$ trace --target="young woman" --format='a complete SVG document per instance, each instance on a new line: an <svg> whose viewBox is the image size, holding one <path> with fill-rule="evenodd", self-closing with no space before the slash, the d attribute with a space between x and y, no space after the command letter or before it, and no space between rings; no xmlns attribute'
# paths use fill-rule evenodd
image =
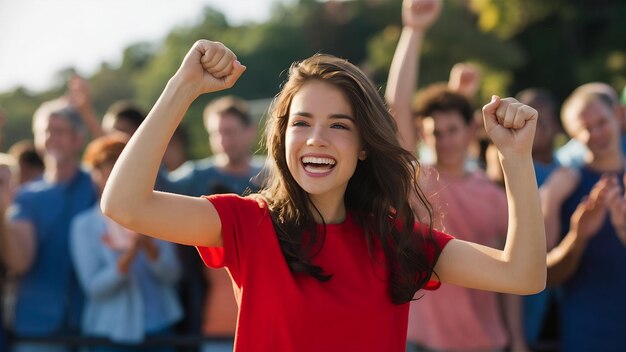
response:
<svg viewBox="0 0 626 352"><path fill-rule="evenodd" d="M192 47L149 115L122 154L106 186L101 205L106 214L127 228L166 240L197 246L207 266L226 266L233 280L240 309L236 342L237 351L337 351L346 349L400 351L405 349L408 303L420 288L436 288L438 280L480 289L522 294L540 291L545 285L545 238L530 154L537 112L511 99L494 98L484 109L487 130L501 152L508 191L510 215L507 247L502 251L454 239L429 228L429 206L417 184L416 159L398 144L395 125L376 89L361 71L347 61L320 54L293 65L288 80L274 102L268 119L267 142L270 173L260 194L242 198L230 194L196 198L158 192L151 190L167 143L192 101L199 95L231 87L245 70L232 52L220 43L201 40ZM419 214L420 225L413 214Z"/></svg>

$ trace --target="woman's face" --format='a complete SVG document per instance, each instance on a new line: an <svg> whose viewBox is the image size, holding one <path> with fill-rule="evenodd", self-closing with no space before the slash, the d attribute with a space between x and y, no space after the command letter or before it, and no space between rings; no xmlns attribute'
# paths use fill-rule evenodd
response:
<svg viewBox="0 0 626 352"><path fill-rule="evenodd" d="M359 159L365 159L365 153L362 149L360 135L354 120L353 112L350 104L341 90L334 85L318 80L312 80L305 83L294 96L291 102L285 140L286 146L285 150L288 169L298 184L309 194L312 201L318 206L325 204L334 206L343 201L344 194L350 179L354 173Z"/></svg>

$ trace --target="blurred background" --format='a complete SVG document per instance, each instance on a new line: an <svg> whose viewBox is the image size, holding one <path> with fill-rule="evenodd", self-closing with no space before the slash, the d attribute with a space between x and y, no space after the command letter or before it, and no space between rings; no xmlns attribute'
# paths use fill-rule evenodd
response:
<svg viewBox="0 0 626 352"><path fill-rule="evenodd" d="M41 102L58 96L65 91L68 78L76 72L89 82L96 111L101 116L110 104L120 99L131 99L147 110L151 107L192 43L201 38L221 41L234 50L249 70L229 93L251 100L257 115L265 111L270 98L276 94L290 64L318 52L330 53L347 59L363 68L380 87L384 87L392 56L401 30L400 0L317 1L313 0L187 0L177 2L137 0L82 1L78 0L0 0L0 105L5 115L3 151L18 140L31 137L31 117ZM481 68L483 81L478 100L494 94L511 94L529 86L539 86L550 89L560 101L580 84L591 81L604 81L619 89L626 85L626 47L623 36L626 31L626 2L618 0L446 0L441 17L427 35L423 51L419 86L446 80L453 64L463 61L473 62ZM207 156L206 135L202 128L201 111L211 96L198 98L183 122L191 133L191 158Z"/></svg>

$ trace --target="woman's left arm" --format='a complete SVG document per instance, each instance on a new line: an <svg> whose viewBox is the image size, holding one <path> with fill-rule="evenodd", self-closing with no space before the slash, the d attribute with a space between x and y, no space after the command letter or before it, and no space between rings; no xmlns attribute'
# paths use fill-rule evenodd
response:
<svg viewBox="0 0 626 352"><path fill-rule="evenodd" d="M546 284L546 238L538 191L531 154L537 118L537 111L511 98L501 99L494 96L491 102L484 106L483 111L486 131L497 146L505 180L508 206L508 227L506 243L504 249L500 250L477 244L456 239L447 244L437 262L435 270L441 281L471 288L515 294L532 294L542 291Z"/></svg>

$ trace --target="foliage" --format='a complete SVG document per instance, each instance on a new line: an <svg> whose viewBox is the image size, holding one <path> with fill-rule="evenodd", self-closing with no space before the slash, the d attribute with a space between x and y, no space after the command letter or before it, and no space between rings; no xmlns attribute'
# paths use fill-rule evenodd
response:
<svg viewBox="0 0 626 352"><path fill-rule="evenodd" d="M98 71L89 77L95 109L101 116L111 103L120 99L133 99L146 109L151 107L192 43L200 37L221 41L234 50L248 70L237 85L225 94L236 94L248 99L260 99L274 96L285 78L285 72L291 63L319 52L329 53L346 58L366 70L378 86L383 86L401 29L400 0L374 0L332 1L300 0L291 4L274 4L272 17L264 23L250 23L234 26L217 10L206 8L199 22L175 27L163 41L154 43L137 43L125 48L119 65L102 63ZM481 68L484 83L479 100L483 101L493 94L511 94L530 86L543 86L553 91L561 100L577 85L590 81L605 81L620 89L626 82L626 49L621 42L626 29L626 3L614 0L581 0L574 2L563 0L446 0L441 18L429 32L424 43L420 74L420 86L447 79L450 68L458 61L471 61ZM40 103L64 93L64 85L60 83L43 93L35 94L21 88L0 94L0 104L6 112L7 120L3 133L5 137L4 149L19 139L29 137L32 114ZM200 97L192 106L184 121L192 139L191 156L200 157L208 154L206 134L203 130L201 115L204 105L217 95ZM69 68L59 71L58 82L64 82L73 70Z"/></svg>

